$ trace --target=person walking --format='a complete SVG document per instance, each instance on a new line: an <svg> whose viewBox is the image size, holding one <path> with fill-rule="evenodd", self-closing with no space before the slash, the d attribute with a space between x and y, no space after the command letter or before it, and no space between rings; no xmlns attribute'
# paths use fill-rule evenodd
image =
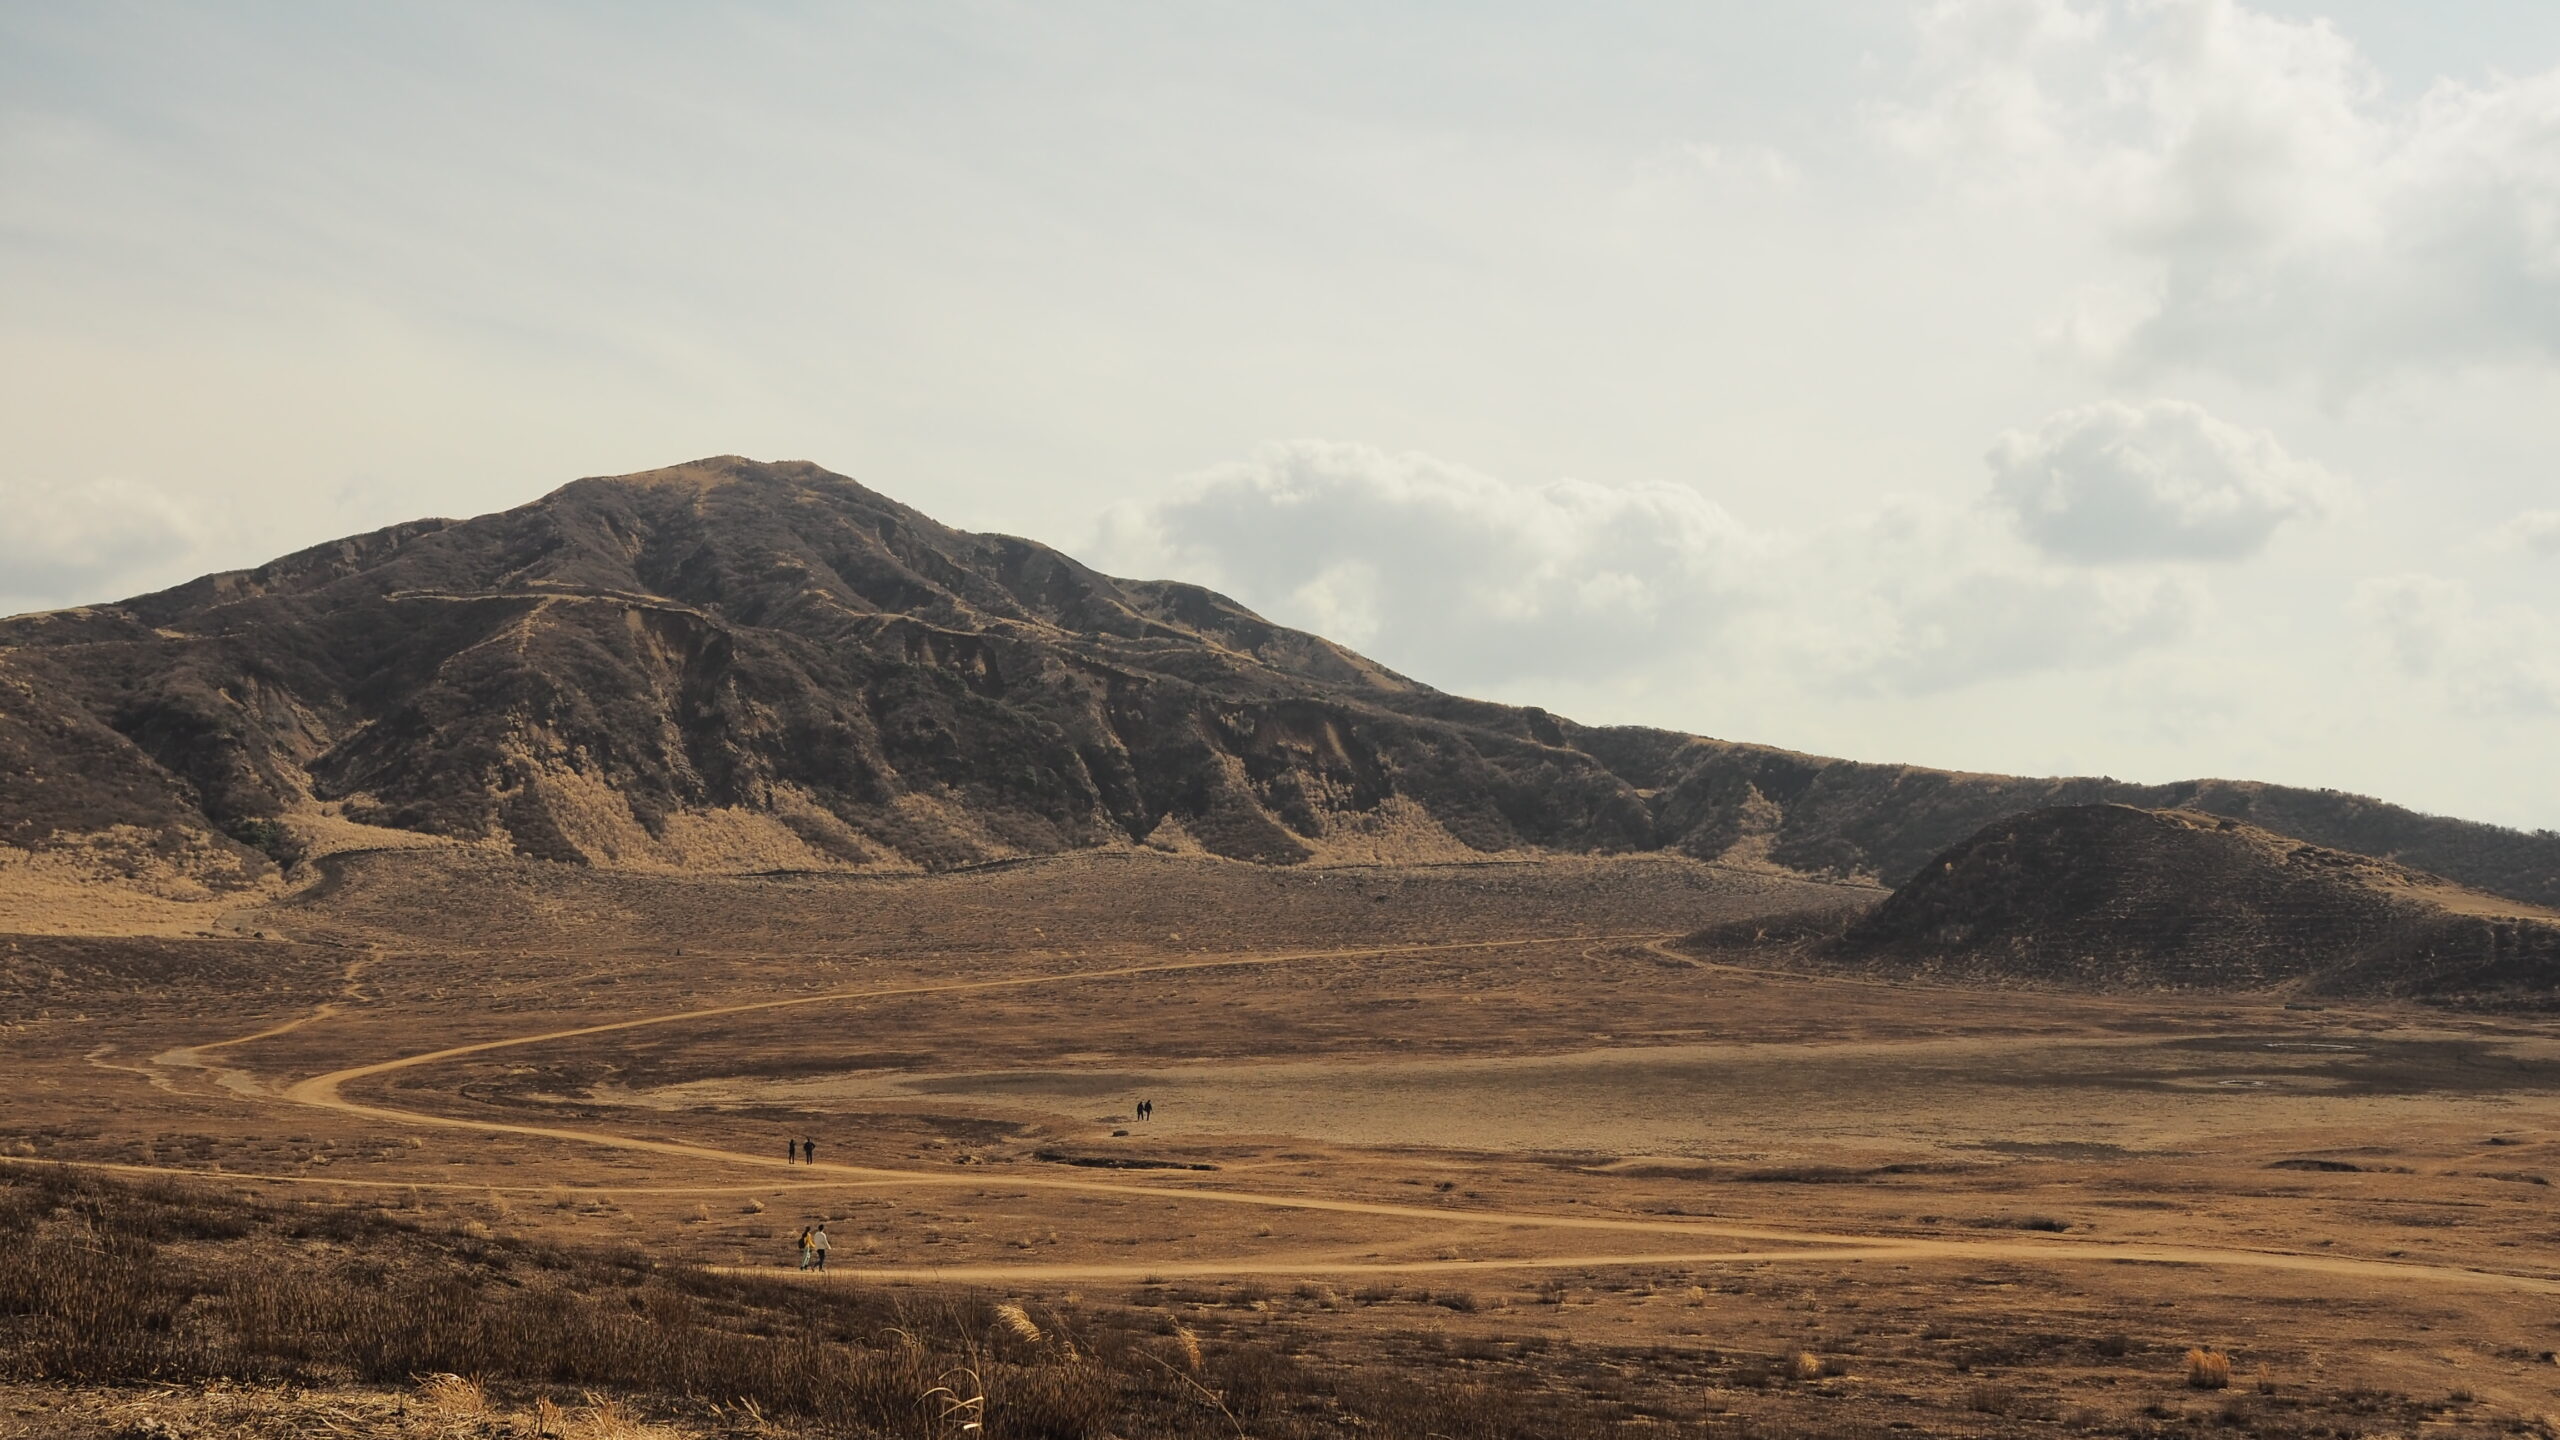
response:
<svg viewBox="0 0 2560 1440"><path fill-rule="evenodd" d="M823 1223L819 1223L810 1238L810 1244L814 1260L814 1268L822 1273L826 1271L828 1254L831 1243Z"/></svg>
<svg viewBox="0 0 2560 1440"><path fill-rule="evenodd" d="M813 1261L813 1241L811 1227L804 1227L797 1241L799 1256L799 1269L805 1271L811 1268Z"/></svg>
<svg viewBox="0 0 2560 1440"><path fill-rule="evenodd" d="M802 1150L808 1164L815 1165L815 1143L813 1139L803 1139L802 1144Z"/></svg>
<svg viewBox="0 0 2560 1440"><path fill-rule="evenodd" d="M787 1164L796 1164L800 1157L799 1144L796 1139L787 1140Z"/></svg>

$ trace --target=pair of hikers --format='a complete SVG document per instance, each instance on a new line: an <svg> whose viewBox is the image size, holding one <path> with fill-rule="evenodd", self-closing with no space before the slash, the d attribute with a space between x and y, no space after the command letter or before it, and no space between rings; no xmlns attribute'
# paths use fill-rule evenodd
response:
<svg viewBox="0 0 2560 1440"><path fill-rule="evenodd" d="M804 1271L813 1270L824 1272L831 1243L823 1222L813 1227L805 1227L797 1241L800 1257L799 1268Z"/></svg>
<svg viewBox="0 0 2560 1440"><path fill-rule="evenodd" d="M1151 1118L1153 1110L1153 1103L1151 1099L1145 1099L1138 1102L1135 1108L1136 1118L1142 1120Z"/></svg>
<svg viewBox="0 0 2560 1440"><path fill-rule="evenodd" d="M788 1163L801 1163L805 1157L805 1162L814 1165L815 1161L815 1143L813 1139L806 1140L792 1140L787 1142Z"/></svg>

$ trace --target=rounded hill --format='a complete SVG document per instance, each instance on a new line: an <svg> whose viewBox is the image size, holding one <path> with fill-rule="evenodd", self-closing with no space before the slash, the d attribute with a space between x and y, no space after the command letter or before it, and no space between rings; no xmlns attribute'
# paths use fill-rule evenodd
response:
<svg viewBox="0 0 2560 1440"><path fill-rule="evenodd" d="M2255 988L2289 985L2320 992L2441 996L2488 991L2548 991L2560 977L2560 914L2486 894L2390 861L2326 849L2222 816L2099 803L2041 809L1998 820L1938 856L1853 925L1832 949L1840 956L1953 978L2025 980L2106 987Z"/></svg>

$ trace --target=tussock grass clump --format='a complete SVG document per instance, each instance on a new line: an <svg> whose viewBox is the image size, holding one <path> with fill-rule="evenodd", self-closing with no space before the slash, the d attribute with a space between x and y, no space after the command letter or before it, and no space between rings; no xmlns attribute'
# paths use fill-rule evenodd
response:
<svg viewBox="0 0 2560 1440"><path fill-rule="evenodd" d="M1036 1346L1042 1343L1044 1334L1021 1303L1008 1301L996 1306L993 1313L998 1326L1026 1345Z"/></svg>
<svg viewBox="0 0 2560 1440"><path fill-rule="evenodd" d="M490 1408L484 1387L476 1382L451 1373L439 1373L426 1378L419 1386L419 1398L423 1407L440 1417L465 1423L477 1421L489 1415Z"/></svg>
<svg viewBox="0 0 2560 1440"><path fill-rule="evenodd" d="M2185 1357L2186 1384L2192 1388L2203 1390L2220 1390L2229 1387L2232 1373L2230 1357L2222 1352L2197 1347L2188 1350Z"/></svg>

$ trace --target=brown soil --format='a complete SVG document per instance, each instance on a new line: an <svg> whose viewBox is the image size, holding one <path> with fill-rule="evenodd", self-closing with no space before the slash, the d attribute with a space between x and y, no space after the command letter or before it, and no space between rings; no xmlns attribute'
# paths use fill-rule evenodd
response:
<svg viewBox="0 0 2560 1440"><path fill-rule="evenodd" d="M1085 856L934 877L647 878L462 854L351 856L321 886L229 913L225 940L7 938L0 1151L270 1198L328 1199L442 1226L792 1279L790 1237L822 1218L837 1240L832 1287L1107 1307L1305 1364L1518 1392L1629 1433L2163 1434L2206 1421L2266 1434L2492 1433L2558 1409L2549 1177L2560 1172L2560 1033L2551 1021L2265 994L2068 993L1771 970L1749 946L1693 953L1669 941L1760 917L1865 908L1876 892L1663 859L1283 871L1171 856ZM204 1435L257 1434L292 1404L179 1391L0 1389L0 1415L149 1408ZM400 1390L351 1381L301 1402L345 1417L392 1413ZM2232 1390L2187 1388L2190 1345L2232 1355ZM1349 1434L1282 1409L1249 1421L1248 1434ZM786 1140L815 1138L818 1164L786 1163ZM722 1433L711 1419L667 1411L679 1432Z"/></svg>

